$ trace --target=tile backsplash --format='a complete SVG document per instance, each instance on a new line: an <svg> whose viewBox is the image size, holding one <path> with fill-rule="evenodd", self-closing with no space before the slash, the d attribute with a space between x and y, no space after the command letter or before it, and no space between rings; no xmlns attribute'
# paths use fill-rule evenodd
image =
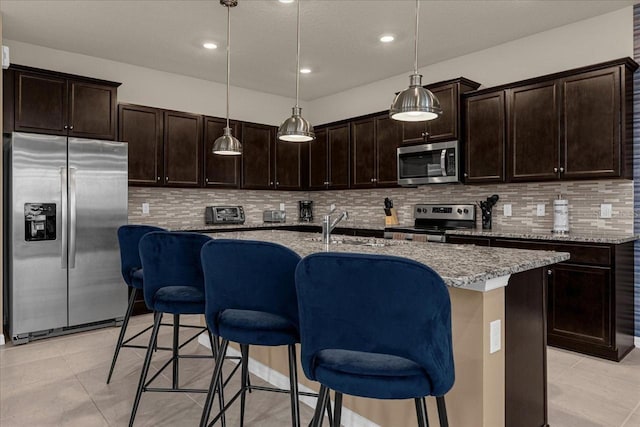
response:
<svg viewBox="0 0 640 427"><path fill-rule="evenodd" d="M349 210L350 217L343 226L369 226L377 228L384 226L383 200L386 196L393 200L401 224L413 224L412 206L417 203L474 203L496 193L501 197L494 209L493 227L497 229L506 230L510 229L543 232L551 230L553 225L553 201L559 194L569 200L570 230L576 232L593 232L632 233L634 220L634 191L633 182L628 180L602 180L597 181L583 181L472 186L456 184L431 185L414 188L398 188L307 192L303 191L267 191L245 190L189 189L138 187L129 187L129 222L158 225L169 228L188 227L204 227L204 208L208 205L240 205L244 207L247 223L262 223L262 211L269 209L278 209L283 202L288 215L287 223L296 223L298 216L298 200L313 200L315 223L319 221L332 203L336 204L338 211ZM612 204L612 219L600 219L600 207L602 203ZM503 217L503 206L506 202L512 205L512 217ZM545 216L536 216L536 206L541 203L545 204ZM142 203L150 203L150 214L142 214ZM480 217L478 209L478 227L480 227Z"/></svg>

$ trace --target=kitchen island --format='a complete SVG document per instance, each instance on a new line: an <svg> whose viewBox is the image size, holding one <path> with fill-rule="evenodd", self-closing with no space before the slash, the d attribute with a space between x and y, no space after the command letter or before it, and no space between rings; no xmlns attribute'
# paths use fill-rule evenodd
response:
<svg viewBox="0 0 640 427"><path fill-rule="evenodd" d="M567 253L478 247L474 246L356 238L333 236L330 251L353 252L402 256L427 264L441 275L449 288L452 304L452 326L456 382L447 397L450 427L480 426L493 427L539 427L547 425L546 368L546 277L542 267L569 259ZM380 401L345 396L343 421L345 425L409 426L416 424L413 401ZM214 233L211 237L270 241L287 246L302 256L324 251L325 247L318 234L275 230ZM280 385L287 370L286 352L279 348L255 347L252 351L252 371L268 381ZM428 399L431 425L437 425L434 399ZM300 375L300 382L304 386L317 391L317 385ZM490 324L494 325L499 336L491 337ZM491 349L491 340L497 349Z"/></svg>

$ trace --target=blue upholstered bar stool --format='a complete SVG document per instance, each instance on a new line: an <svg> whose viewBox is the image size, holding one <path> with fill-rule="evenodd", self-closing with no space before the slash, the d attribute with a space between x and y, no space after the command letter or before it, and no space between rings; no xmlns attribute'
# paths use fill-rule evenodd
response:
<svg viewBox="0 0 640 427"><path fill-rule="evenodd" d="M330 389L335 391L334 427L340 425L342 394L381 399L414 399L419 426L428 426L425 396L436 396L440 426L448 426L444 396L454 384L454 369L451 333L451 309L448 291L441 277L427 266L404 258L376 255L333 253L317 253L304 258L296 269L296 282L300 321L302 367L307 377L322 384L312 426L319 427L322 422L322 410L328 398Z"/></svg>
<svg viewBox="0 0 640 427"><path fill-rule="evenodd" d="M154 310L154 324L146 354L131 414L129 426L133 425L143 391L158 391L200 393L205 393L209 390L180 388L178 375L180 358L211 358L211 356L179 355L179 349L197 337L202 327L196 326L198 333L179 345L180 314L205 314L205 304L204 281L200 258L201 247L212 238L201 234L188 233L151 232L140 239L139 250L143 268L144 286L143 290L145 302L148 308ZM158 371L148 382L147 377L157 339L162 317L164 313L173 315L173 356ZM154 380L170 363L173 367L171 388L153 388L149 386ZM212 339L209 333L213 356L217 356L217 341ZM220 407L224 407L222 393L219 393Z"/></svg>
<svg viewBox="0 0 640 427"><path fill-rule="evenodd" d="M125 347L142 348L146 348L146 346L128 344L133 340L153 327L152 325L135 335L129 338L125 341L126 330L133 310L136 297L142 291L143 285L143 272L138 247L140 239L149 232L160 231L165 231L163 228L145 225L125 225L118 228L118 237L121 259L121 270L122 276L126 284L130 288L130 295L128 304L114 353L106 384L109 384L121 348Z"/></svg>
<svg viewBox="0 0 640 427"><path fill-rule="evenodd" d="M300 257L288 248L277 244L257 241L215 239L204 245L201 256L205 279L206 309L206 321L212 334L222 338L219 354L225 354L229 341L239 343L242 355L241 388L227 403L226 410L240 395L241 401L241 427L244 421L245 397L247 391L254 389L283 392L283 390L248 385L248 372L249 345L272 346L288 346L291 408L292 426L300 427L295 343L299 343L297 302L295 288L294 273ZM215 386L221 381L223 358L218 357L200 424L207 427Z"/></svg>

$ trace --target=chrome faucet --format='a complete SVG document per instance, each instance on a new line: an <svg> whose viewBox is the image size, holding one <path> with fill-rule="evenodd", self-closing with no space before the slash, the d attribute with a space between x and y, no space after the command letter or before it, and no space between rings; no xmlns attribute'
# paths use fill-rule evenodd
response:
<svg viewBox="0 0 640 427"><path fill-rule="evenodd" d="M330 212L324 216L322 224L322 229L323 241L327 247L330 243L330 236L332 231L336 226L339 223L343 220L348 218L348 212L344 211L341 215L332 222L331 221L331 215L336 209L335 205L332 205Z"/></svg>

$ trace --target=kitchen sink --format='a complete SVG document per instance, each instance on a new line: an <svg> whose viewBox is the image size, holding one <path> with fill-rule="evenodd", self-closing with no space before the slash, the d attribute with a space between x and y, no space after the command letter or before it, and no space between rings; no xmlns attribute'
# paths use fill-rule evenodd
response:
<svg viewBox="0 0 640 427"><path fill-rule="evenodd" d="M391 241L380 239L371 238L373 239L354 239L332 238L330 243L333 245L351 245L358 246L379 247L383 247L392 246ZM323 241L322 237L311 237L309 238L305 238L306 241L317 242L321 242Z"/></svg>

